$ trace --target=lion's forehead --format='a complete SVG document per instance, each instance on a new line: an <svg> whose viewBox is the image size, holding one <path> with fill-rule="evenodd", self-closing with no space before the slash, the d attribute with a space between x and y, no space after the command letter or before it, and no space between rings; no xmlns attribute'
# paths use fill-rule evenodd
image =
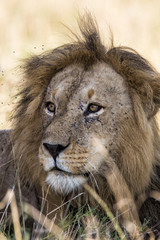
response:
<svg viewBox="0 0 160 240"><path fill-rule="evenodd" d="M67 67L63 70L55 75L52 79L48 90L48 94L53 96L59 100L60 99L65 98L67 103L68 100L73 100L74 103L78 102L82 99L87 105L88 100L97 101L101 101L102 105L109 102L105 102L111 100L113 95L114 101L121 99L125 101L129 101L129 99L124 79L109 65L103 62L99 62L91 66L88 70L84 70L84 67L74 64Z"/></svg>

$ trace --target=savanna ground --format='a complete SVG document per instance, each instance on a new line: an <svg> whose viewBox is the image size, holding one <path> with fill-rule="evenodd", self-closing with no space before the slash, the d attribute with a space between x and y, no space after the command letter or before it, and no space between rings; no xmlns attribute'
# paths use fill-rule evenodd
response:
<svg viewBox="0 0 160 240"><path fill-rule="evenodd" d="M10 128L11 124L9 120L9 117L15 101L13 97L17 90L17 84L21 77L19 75L17 66L20 65L20 59L24 58L33 53L40 53L48 49L53 48L70 41L68 29L63 24L67 25L71 30L76 32L77 26L76 19L79 12L81 13L86 9L94 14L102 31L102 36L106 43L110 41L110 28L113 33L115 45L125 45L133 48L152 63L159 72L160 70L160 56L159 52L160 48L160 23L159 19L160 5L160 1L156 0L133 0L77 0L42 0L36 1L30 0L26 1L16 0L9 1L1 0L0 9L0 24L1 28L0 35L0 44L1 42L0 54L0 129ZM7 239L16 239L12 236L7 236ZM4 239L1 236L0 234L0 239ZM103 221L106 221L105 216ZM27 234L25 239L28 239Z"/></svg>

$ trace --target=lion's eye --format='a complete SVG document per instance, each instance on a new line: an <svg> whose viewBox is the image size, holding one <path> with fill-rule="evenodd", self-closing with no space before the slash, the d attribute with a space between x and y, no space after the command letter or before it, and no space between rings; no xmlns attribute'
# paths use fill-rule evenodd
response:
<svg viewBox="0 0 160 240"><path fill-rule="evenodd" d="M56 112L55 111L55 107L56 108L54 103L50 102L47 102L46 105L47 110L52 113Z"/></svg>
<svg viewBox="0 0 160 240"><path fill-rule="evenodd" d="M101 108L102 110L102 106L95 104L90 104L87 109L87 112L90 113L95 113L99 111Z"/></svg>

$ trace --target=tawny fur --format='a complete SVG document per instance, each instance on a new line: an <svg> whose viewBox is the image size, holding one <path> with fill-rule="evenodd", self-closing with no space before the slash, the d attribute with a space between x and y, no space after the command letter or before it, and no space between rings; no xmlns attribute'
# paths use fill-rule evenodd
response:
<svg viewBox="0 0 160 240"><path fill-rule="evenodd" d="M46 193L48 189L46 182L46 172L40 162L39 155L39 148L48 124L44 122L46 117L42 117L42 110L48 88L52 78L59 76L72 66L85 72L90 71L100 65L103 64L112 69L122 78L125 84L126 91L126 95L129 99L129 105L132 112L126 112L126 116L119 114L119 121L116 120L116 128L118 132L118 139L116 144L110 145L109 151L109 155L117 164L135 200L143 193L148 193L152 190L160 190L160 139L158 133L158 129L154 118L160 106L160 74L152 67L150 63L133 50L125 47L117 47L111 46L107 48L102 42L97 25L92 18L89 16L80 20L79 24L82 36L77 38L75 42L60 47L40 55L33 56L26 60L23 65L24 77L19 94L19 102L14 110L13 123L13 130L7 140L10 144L5 153L7 161L14 161L16 169L21 180L35 186L39 196L42 196L42 192ZM111 189L110 191L103 174L107 167L104 163L104 168L99 167L96 178L100 195L106 202L110 201ZM49 207L46 211L52 210L63 202L65 197L51 189L48 194ZM56 125L60 130L65 132L65 125L60 122ZM142 221L145 219L145 208L140 211L140 217ZM90 99L94 93L92 89L87 93ZM2 186L2 192L5 192L6 186ZM57 95L55 88L52 95ZM153 223L158 219L158 214ZM151 203L147 203L148 209ZM70 194L66 197L68 198L73 194ZM108 165L108 160L106 160L106 165ZM151 218L155 216L151 214ZM98 89L101 90L101 85ZM75 71L75 78L77 76ZM107 136L102 137L107 138Z"/></svg>

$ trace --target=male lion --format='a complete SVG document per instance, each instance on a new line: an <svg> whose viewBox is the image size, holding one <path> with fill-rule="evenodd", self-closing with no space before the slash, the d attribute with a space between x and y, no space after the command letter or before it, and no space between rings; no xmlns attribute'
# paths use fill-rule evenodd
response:
<svg viewBox="0 0 160 240"><path fill-rule="evenodd" d="M114 47L106 48L102 43L98 29L94 20L89 16L79 22L82 37L75 41L40 55L33 56L25 61L23 68L24 72L24 77L19 94L19 101L14 111L13 131L1 131L1 166L0 170L1 198L5 193L7 188L15 185L16 196L19 196L16 180L18 175L21 182L22 194L25 200L32 201L33 205L37 206L43 196L47 203L43 210L46 214L61 205L63 201L83 192L82 204L88 202L94 205L94 200L83 190L83 183L88 183L96 190L101 198L111 206L116 202L105 176L115 162L126 183L135 201L143 194L149 195L152 190L160 191L160 140L155 120L155 115L160 107L160 76L152 66L146 60L133 50L125 47ZM138 213L142 222L146 219L150 219L149 226L159 229L160 204L150 197L143 205ZM71 205L76 206L76 203L71 201Z"/></svg>

